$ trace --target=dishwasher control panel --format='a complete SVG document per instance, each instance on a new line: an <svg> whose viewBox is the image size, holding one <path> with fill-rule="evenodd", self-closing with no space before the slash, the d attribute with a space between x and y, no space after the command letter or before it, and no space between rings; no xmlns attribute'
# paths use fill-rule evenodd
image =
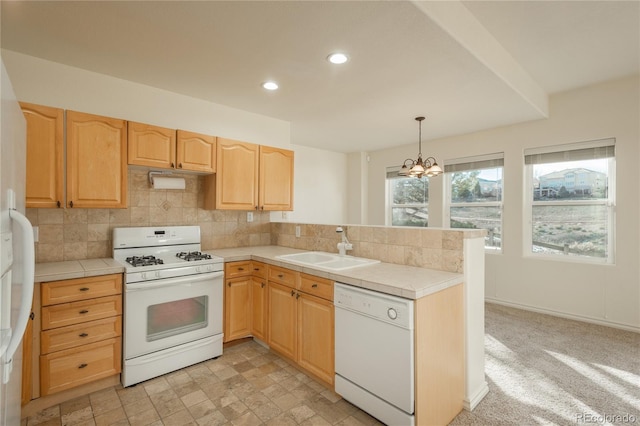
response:
<svg viewBox="0 0 640 426"><path fill-rule="evenodd" d="M334 288L334 303L335 307L345 309L365 315L375 319L408 329L413 329L413 301L399 297L386 294L339 283L335 283Z"/></svg>

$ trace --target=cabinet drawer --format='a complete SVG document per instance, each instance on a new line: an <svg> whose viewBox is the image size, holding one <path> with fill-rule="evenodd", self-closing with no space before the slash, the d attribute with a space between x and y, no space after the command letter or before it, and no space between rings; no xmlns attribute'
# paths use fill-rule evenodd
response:
<svg viewBox="0 0 640 426"><path fill-rule="evenodd" d="M47 395L121 373L121 338L114 338L103 341L81 346L79 347L40 356L41 388L41 395Z"/></svg>
<svg viewBox="0 0 640 426"><path fill-rule="evenodd" d="M301 274L301 278L300 283L299 290L312 295L323 298L327 300L333 300L333 281L326 279L317 277L310 275L305 274Z"/></svg>
<svg viewBox="0 0 640 426"><path fill-rule="evenodd" d="M109 318L63 327L47 330L41 333L41 354L46 354L116 337L121 336L122 324L121 315Z"/></svg>
<svg viewBox="0 0 640 426"><path fill-rule="evenodd" d="M83 300L112 295L121 294L122 290L122 274L109 275L84 278L60 281L55 281L41 284L42 305L46 306L54 304L64 303Z"/></svg>
<svg viewBox="0 0 640 426"><path fill-rule="evenodd" d="M249 275L251 274L251 261L240 261L238 262L230 262L225 264L225 279Z"/></svg>
<svg viewBox="0 0 640 426"><path fill-rule="evenodd" d="M266 264L261 262L253 261L251 264L251 268L252 276L257 277L263 278L267 278L267 266Z"/></svg>
<svg viewBox="0 0 640 426"><path fill-rule="evenodd" d="M299 273L295 271L283 268L272 266L268 266L268 280L270 281L277 282L292 288L296 288L297 278L299 275Z"/></svg>
<svg viewBox="0 0 640 426"><path fill-rule="evenodd" d="M47 306L42 308L42 330L82 323L88 321L106 318L122 314L122 295L105 297L83 301Z"/></svg>

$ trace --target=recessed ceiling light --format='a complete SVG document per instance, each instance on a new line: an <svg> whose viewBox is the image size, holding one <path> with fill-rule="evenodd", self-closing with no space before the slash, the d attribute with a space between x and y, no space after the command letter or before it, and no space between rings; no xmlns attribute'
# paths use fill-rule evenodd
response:
<svg viewBox="0 0 640 426"><path fill-rule="evenodd" d="M277 90L279 87L277 83L272 81L267 81L263 83L262 86L264 89L274 91L272 90Z"/></svg>
<svg viewBox="0 0 640 426"><path fill-rule="evenodd" d="M342 64L348 61L349 58L348 58L346 54L340 53L334 53L330 55L327 58L328 61L334 64Z"/></svg>

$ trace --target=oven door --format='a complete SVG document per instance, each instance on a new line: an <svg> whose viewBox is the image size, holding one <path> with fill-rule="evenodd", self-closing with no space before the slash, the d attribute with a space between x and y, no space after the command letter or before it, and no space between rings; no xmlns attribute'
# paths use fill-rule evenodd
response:
<svg viewBox="0 0 640 426"><path fill-rule="evenodd" d="M124 325L124 358L129 359L222 333L223 291L223 272L211 273L137 283L126 283L124 301L125 308Z"/></svg>

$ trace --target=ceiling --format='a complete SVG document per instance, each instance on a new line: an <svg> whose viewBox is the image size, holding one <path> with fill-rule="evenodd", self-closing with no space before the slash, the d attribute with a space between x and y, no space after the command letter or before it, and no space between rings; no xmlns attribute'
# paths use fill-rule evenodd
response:
<svg viewBox="0 0 640 426"><path fill-rule="evenodd" d="M416 116L425 115L422 132L425 140L548 117L547 95L640 72L640 1L353 1L79 1L2 1L2 48L291 122L291 143L341 152L370 151L418 142ZM325 58L333 51L347 52L351 61L342 65L331 65ZM281 86L276 92L265 92L260 83L272 79Z"/></svg>

